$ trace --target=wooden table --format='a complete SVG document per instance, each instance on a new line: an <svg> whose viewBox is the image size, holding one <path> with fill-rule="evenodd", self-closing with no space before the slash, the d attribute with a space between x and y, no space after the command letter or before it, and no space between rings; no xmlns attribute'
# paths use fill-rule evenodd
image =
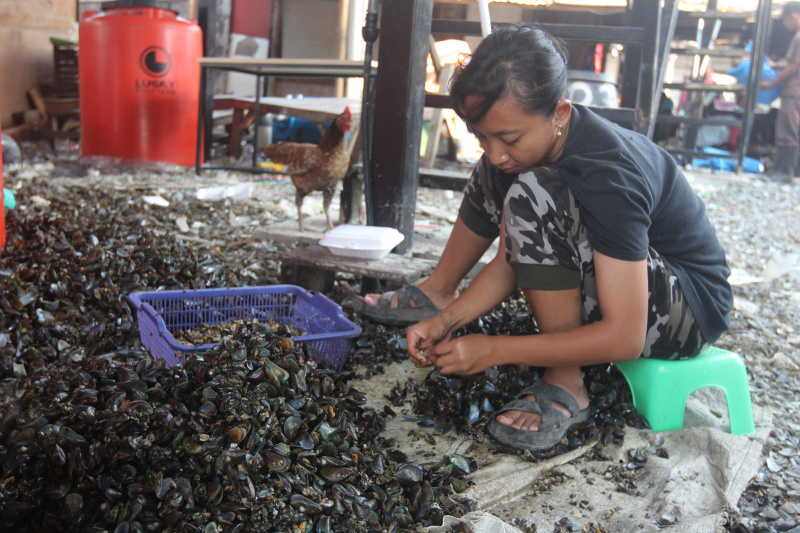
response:
<svg viewBox="0 0 800 533"><path fill-rule="evenodd" d="M364 62L355 60L319 59L270 58L264 59L250 58L204 57L199 59L201 70L208 68L215 68L261 76L283 76L308 78L313 77L363 77ZM373 68L377 64L373 62Z"/></svg>
<svg viewBox="0 0 800 533"><path fill-rule="evenodd" d="M245 97L230 95L223 95L214 97L214 110L233 110L229 148L230 156L239 157L241 149L241 133L255 121L256 115L272 114L277 115L285 115L320 123L332 122L345 108L349 107L353 117L353 125L347 147L348 153L359 132L360 124L361 103L360 99L329 97L322 97L295 99L272 97L266 97L259 99L259 111L255 113L256 99L252 97Z"/></svg>
<svg viewBox="0 0 800 533"><path fill-rule="evenodd" d="M333 289L335 272L343 272L376 279L395 282L401 285L411 284L424 276L430 275L436 266L436 261L410 257L391 253L380 259L364 259L332 254L325 246L311 245L292 250L281 254L281 282L302 286L308 290L326 292Z"/></svg>
<svg viewBox="0 0 800 533"><path fill-rule="evenodd" d="M272 58L265 59L241 58L204 57L199 59L201 76L196 158L196 171L199 175L201 168L201 152L204 146L204 134L210 136L210 129L205 129L206 110L213 105L206 94L207 84L207 73L209 69L217 69L253 75L255 79L255 98L235 98L235 102L230 101L236 114L237 107L243 118L247 111L252 111L252 122L257 121L262 114L269 112L324 122L328 121L340 113L344 109L344 105L333 114L334 106L340 106L346 99L334 99L310 98L306 99L268 98L261 96L263 78L280 76L304 78L359 77L364 76L364 62L351 60ZM360 117L360 101L349 100L358 104L350 104L352 113ZM253 159L253 168L240 170L262 171L257 166L257 155L254 150ZM254 144L258 144L258 129L256 128ZM240 135L243 128L240 123L237 135ZM377 62L372 62L373 73L377 66ZM353 124L358 124L360 120L355 119ZM204 168L227 168L205 166ZM216 100L212 108L217 109Z"/></svg>

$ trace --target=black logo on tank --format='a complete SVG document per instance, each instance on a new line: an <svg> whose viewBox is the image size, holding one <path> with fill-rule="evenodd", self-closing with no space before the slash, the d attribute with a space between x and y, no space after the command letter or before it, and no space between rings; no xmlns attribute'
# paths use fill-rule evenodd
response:
<svg viewBox="0 0 800 533"><path fill-rule="evenodd" d="M172 65L172 60L170 55L164 48L156 46L152 46L145 49L140 56L140 66L145 73L152 77L159 78L165 76L170 72Z"/></svg>

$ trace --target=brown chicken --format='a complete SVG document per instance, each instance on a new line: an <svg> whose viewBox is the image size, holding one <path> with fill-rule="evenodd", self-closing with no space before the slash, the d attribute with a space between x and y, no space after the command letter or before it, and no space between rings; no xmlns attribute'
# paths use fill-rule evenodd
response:
<svg viewBox="0 0 800 533"><path fill-rule="evenodd" d="M352 127L352 116L348 106L331 124L325 133L319 145L307 143L283 142L266 146L264 153L271 161L286 165L284 172L290 175L296 190L295 202L297 207L299 231L304 231L301 208L304 198L313 191L323 191L323 203L327 224L327 231L332 228L329 209L338 184L344 177L348 169L350 157L344 147L345 135Z"/></svg>

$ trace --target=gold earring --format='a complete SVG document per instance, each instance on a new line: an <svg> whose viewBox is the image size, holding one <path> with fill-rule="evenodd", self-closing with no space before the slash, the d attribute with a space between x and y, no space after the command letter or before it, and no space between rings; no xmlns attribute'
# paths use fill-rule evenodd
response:
<svg viewBox="0 0 800 533"><path fill-rule="evenodd" d="M561 125L558 125L557 128L557 135L558 137L562 136L562 134Z"/></svg>

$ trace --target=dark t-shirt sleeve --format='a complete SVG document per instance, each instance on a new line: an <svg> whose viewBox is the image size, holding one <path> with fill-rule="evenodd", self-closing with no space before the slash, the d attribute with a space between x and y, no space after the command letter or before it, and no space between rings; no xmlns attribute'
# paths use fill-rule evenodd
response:
<svg viewBox="0 0 800 533"><path fill-rule="evenodd" d="M649 214L652 208L652 194L642 181L625 179L630 163L624 163L617 168L615 177L608 172L601 171L585 175L583 182L583 194L592 197L591 208L582 211L593 248L603 254L616 259L634 261L645 259L648 255L650 220Z"/></svg>
<svg viewBox="0 0 800 533"><path fill-rule="evenodd" d="M459 215L466 227L476 234L482 237L493 239L497 238L499 234L499 226L496 224L480 216L476 211L466 196L462 200L459 210Z"/></svg>

